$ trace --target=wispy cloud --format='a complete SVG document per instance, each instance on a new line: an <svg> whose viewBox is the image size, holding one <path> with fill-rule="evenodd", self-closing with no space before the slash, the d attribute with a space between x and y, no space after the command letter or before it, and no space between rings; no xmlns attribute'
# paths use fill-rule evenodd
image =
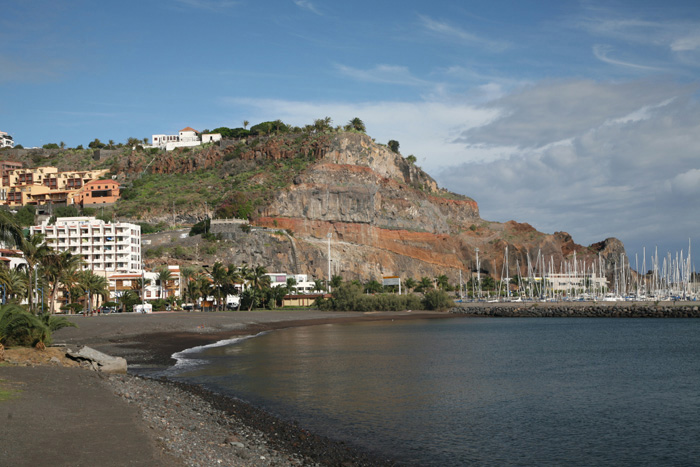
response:
<svg viewBox="0 0 700 467"><path fill-rule="evenodd" d="M671 43L671 49L675 52L681 52L694 51L700 49L700 34L696 34L678 38Z"/></svg>
<svg viewBox="0 0 700 467"><path fill-rule="evenodd" d="M436 20L426 16L418 15L424 28L430 32L448 39L471 45L476 45L488 48L493 51L502 51L510 47L507 42L490 40L479 36L464 29L450 24L446 22Z"/></svg>
<svg viewBox="0 0 700 467"><path fill-rule="evenodd" d="M668 70L662 68L651 66L638 64L624 61L612 58L609 56L614 49L610 46L606 45L597 44L593 46L593 52L594 56L603 62L609 64L631 68L639 70L654 71L659 71L663 72Z"/></svg>
<svg viewBox="0 0 700 467"><path fill-rule="evenodd" d="M415 86L419 86L434 85L430 82L413 76L407 67L402 66L379 64L372 69L364 70L342 65L336 65L336 69L342 74L359 81L388 84Z"/></svg>
<svg viewBox="0 0 700 467"><path fill-rule="evenodd" d="M691 18L687 19L648 19L637 16L626 16L621 12L613 9L601 8L589 9L587 15L575 22L579 27L596 37L617 40L629 46L644 45L676 53L700 50L700 21ZM635 11L636 15L640 14Z"/></svg>
<svg viewBox="0 0 700 467"><path fill-rule="evenodd" d="M312 12L318 15L322 15L322 14L311 1L307 0L293 0L296 5L301 8Z"/></svg>

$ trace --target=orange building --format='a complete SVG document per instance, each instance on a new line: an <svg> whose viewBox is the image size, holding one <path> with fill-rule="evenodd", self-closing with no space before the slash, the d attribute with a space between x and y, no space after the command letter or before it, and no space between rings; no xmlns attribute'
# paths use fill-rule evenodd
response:
<svg viewBox="0 0 700 467"><path fill-rule="evenodd" d="M87 183L76 192L73 196L73 203L82 206L96 204L109 204L114 203L120 198L119 183L113 180L104 179L106 180L94 180Z"/></svg>

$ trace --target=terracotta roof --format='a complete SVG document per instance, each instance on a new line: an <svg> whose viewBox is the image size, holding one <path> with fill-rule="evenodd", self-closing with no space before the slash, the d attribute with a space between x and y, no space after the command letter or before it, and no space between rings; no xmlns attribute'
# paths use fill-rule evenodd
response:
<svg viewBox="0 0 700 467"><path fill-rule="evenodd" d="M181 130L180 131L180 132L191 131L197 133L198 133L197 130L194 129L190 127L187 127Z"/></svg>

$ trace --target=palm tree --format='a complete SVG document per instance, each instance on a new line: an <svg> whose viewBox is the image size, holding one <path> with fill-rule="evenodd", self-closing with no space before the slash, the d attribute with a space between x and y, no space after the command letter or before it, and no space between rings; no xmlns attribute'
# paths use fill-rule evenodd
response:
<svg viewBox="0 0 700 467"><path fill-rule="evenodd" d="M314 291L321 291L325 290L324 282L322 280L318 279L314 280Z"/></svg>
<svg viewBox="0 0 700 467"><path fill-rule="evenodd" d="M296 294L299 291L296 289L297 283L296 278L292 277L288 277L286 281L286 286L289 291Z"/></svg>
<svg viewBox="0 0 700 467"><path fill-rule="evenodd" d="M252 310L253 305L255 301L256 293L263 290L267 286L269 286L270 282L270 277L266 275L268 271L262 266L257 266L252 270L250 271L247 278L250 282L250 284L252 291L252 299L248 311Z"/></svg>
<svg viewBox="0 0 700 467"><path fill-rule="evenodd" d="M367 282L364 286L366 292L369 293L378 293L382 291L382 284L377 281L378 280L372 279L371 280Z"/></svg>
<svg viewBox="0 0 700 467"><path fill-rule="evenodd" d="M449 284L449 280L447 276L443 274L437 277L436 278L436 284L438 288L446 291L450 288Z"/></svg>
<svg viewBox="0 0 700 467"><path fill-rule="evenodd" d="M248 124L249 126L249 122L248 120L244 120L243 123L244 130L245 129L247 129Z"/></svg>
<svg viewBox="0 0 700 467"><path fill-rule="evenodd" d="M157 280L160 286L160 295L162 299L167 299L167 295L168 291L167 286L167 281L172 280L172 275L170 271L167 266L162 266L158 271L157 276Z"/></svg>
<svg viewBox="0 0 700 467"><path fill-rule="evenodd" d="M333 290L340 286L343 282L343 278L338 275L334 275L336 276L332 276L330 282L330 286L331 286Z"/></svg>
<svg viewBox="0 0 700 467"><path fill-rule="evenodd" d="M91 271L87 270L80 273L80 285L83 290L88 296L87 306L89 311L92 307L92 298L95 297L96 306L98 306L100 302L99 298L105 299L103 298L109 294L109 285L107 279L103 276L95 274Z"/></svg>
<svg viewBox="0 0 700 467"><path fill-rule="evenodd" d="M425 292L427 290L431 290L433 287L433 282L430 278L423 276L420 281L417 287L415 288L417 289L421 292Z"/></svg>
<svg viewBox="0 0 700 467"><path fill-rule="evenodd" d="M414 289L418 284L413 278L410 277L405 280L404 285L409 291Z"/></svg>
<svg viewBox="0 0 700 467"><path fill-rule="evenodd" d="M191 280L187 283L186 290L186 294L191 301L195 304L201 296L200 282L195 279Z"/></svg>
<svg viewBox="0 0 700 467"><path fill-rule="evenodd" d="M28 287L27 280L27 275L21 271L16 269L10 269L6 267L2 267L0 270L0 284L2 284L4 288L4 295L5 302L10 301L19 301L19 297L24 296Z"/></svg>
<svg viewBox="0 0 700 467"><path fill-rule="evenodd" d="M350 130L354 130L362 133L366 132L366 128L364 123L360 118L356 117L351 120L350 120L346 126L346 129Z"/></svg>
<svg viewBox="0 0 700 467"><path fill-rule="evenodd" d="M123 311L127 311L128 308L136 304L141 302L141 297L133 290L127 290L121 295L120 300Z"/></svg>
<svg viewBox="0 0 700 467"><path fill-rule="evenodd" d="M42 260L42 276L46 278L49 284L50 290L49 299L50 297L50 314L54 314L55 300L56 294L61 283L70 282L74 282L76 279L75 275L80 267L82 260L79 256L75 256L66 250L65 252L52 252L46 255ZM69 278L67 282L65 278Z"/></svg>
<svg viewBox="0 0 700 467"><path fill-rule="evenodd" d="M37 267L45 256L49 254L52 250L44 241L43 235L39 234L35 234L24 240L19 246L24 255L24 258L27 263L28 275L29 311L34 313L34 297L36 285L33 282L33 276L35 275Z"/></svg>
<svg viewBox="0 0 700 467"><path fill-rule="evenodd" d="M196 269L192 266L184 266L181 270L181 276L184 281L183 287L185 298L186 299L188 298L187 294L190 281L193 279L196 273Z"/></svg>
<svg viewBox="0 0 700 467"><path fill-rule="evenodd" d="M229 282L229 274L228 269L224 267L222 263L217 261L214 265L212 269L211 275L212 279L212 286L217 295L217 308L218 310L222 309L222 294L225 290Z"/></svg>
<svg viewBox="0 0 700 467"><path fill-rule="evenodd" d="M3 210L4 211L0 211L0 242L2 242L9 246L18 246L22 244L25 239L22 233L22 230L15 220L8 212Z"/></svg>

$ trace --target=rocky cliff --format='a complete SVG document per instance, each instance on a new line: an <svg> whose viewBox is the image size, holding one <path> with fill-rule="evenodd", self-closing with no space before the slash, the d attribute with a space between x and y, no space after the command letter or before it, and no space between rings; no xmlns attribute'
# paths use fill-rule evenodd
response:
<svg viewBox="0 0 700 467"><path fill-rule="evenodd" d="M524 222L495 223L480 218L478 204L470 198L443 190L421 169L364 134L348 132L305 134L294 134L234 140L200 150L150 154L134 152L116 161L113 170L125 182L145 174L194 174L210 171L217 175L195 189L201 197L206 192L235 210L237 204L247 203L251 224L257 228L248 233L237 227L222 232L232 242L207 261L263 264L271 271L305 273L320 278L327 277L329 245L332 272L348 279L358 278L364 280L389 275L415 278L447 275L453 282L476 271L478 250L479 269L497 279L503 276L514 276L518 267L523 274L545 262L557 269L566 261L576 259L589 265L594 261L611 270L624 252L624 247L617 239L608 239L590 246L577 245L567 233L544 234ZM138 199L166 203L161 208L139 205L138 214L142 220L171 222L173 218L186 222L204 217L202 198L180 203L162 187L155 191L162 194ZM509 270L504 270L507 249ZM185 182L180 178L178 189Z"/></svg>
<svg viewBox="0 0 700 467"><path fill-rule="evenodd" d="M528 263L534 265L538 258L546 258L547 263L558 266L577 255L577 259L590 265L600 255L608 267L612 267L625 249L619 241L611 239L586 247L575 244L571 236L563 232L545 235L526 224L489 222L480 218L475 200L440 189L435 181L421 170L387 148L374 143L366 135L342 133L330 140L320 159L297 175L289 186L279 191L274 198L252 221L253 225L290 231L293 236L296 264L284 259L272 268L311 274L318 278L327 276L329 243L332 273L348 278L379 278L385 274L416 278L446 274L455 282L459 275L476 271L477 248L481 270L499 279L504 273L505 251L508 246L509 275L514 275L517 267L526 274Z"/></svg>

